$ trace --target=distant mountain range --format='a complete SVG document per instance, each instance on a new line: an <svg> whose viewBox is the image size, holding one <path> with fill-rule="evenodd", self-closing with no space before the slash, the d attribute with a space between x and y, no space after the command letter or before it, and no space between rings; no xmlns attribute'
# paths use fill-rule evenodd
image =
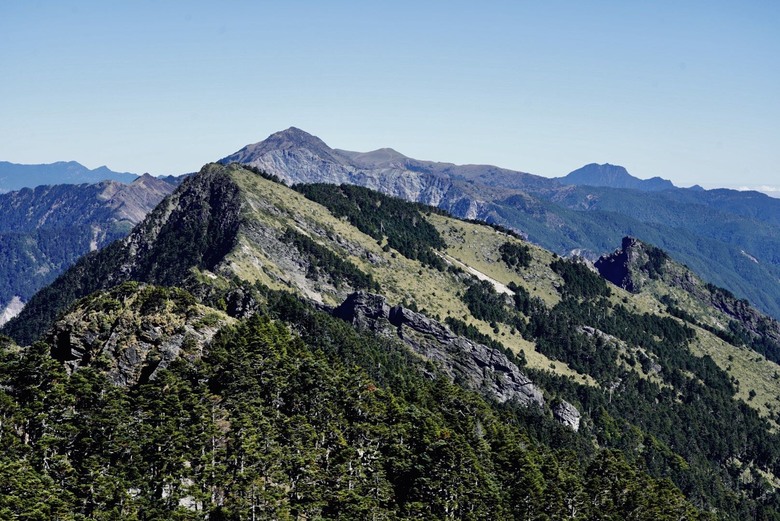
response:
<svg viewBox="0 0 780 521"><path fill-rule="evenodd" d="M140 177L134 177L130 184L109 180L91 184L60 185L46 185L0 194L0 325L14 316L36 291L50 282L82 256L126 235L134 225L141 221L166 195L172 192L177 185L147 174Z"/></svg>
<svg viewBox="0 0 780 521"><path fill-rule="evenodd" d="M104 166L99 167L91 170L77 162L73 161L31 165L25 164L18 164L0 161L0 193L21 189L27 187L34 187L44 185L79 184L87 183L91 184L106 180L111 180L129 184L138 177L138 175L124 172L115 172Z"/></svg>
<svg viewBox="0 0 780 521"><path fill-rule="evenodd" d="M364 153L333 149L318 138L294 127L272 135L262 142L249 145L221 160L225 163L237 162L255 167L277 176L289 184L318 182L361 185L392 195L442 208L457 216L500 224L516 230L533 242L562 255L576 253L592 260L612 250L624 236L631 235L663 248L679 261L688 265L709 281L753 302L757 307L777 318L780 314L780 201L758 192L744 192L724 189L676 188L671 182L658 178L643 180L633 177L622 167L611 165L588 165L556 180L488 165L464 165L416 160L389 148Z"/></svg>

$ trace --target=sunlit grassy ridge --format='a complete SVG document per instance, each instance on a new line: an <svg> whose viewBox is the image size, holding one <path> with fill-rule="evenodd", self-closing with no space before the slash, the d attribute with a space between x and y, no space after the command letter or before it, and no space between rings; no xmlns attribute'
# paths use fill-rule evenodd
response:
<svg viewBox="0 0 780 521"><path fill-rule="evenodd" d="M514 351L523 353L530 367L572 377L584 383L595 384L591 377L574 371L564 361L552 360L537 350L535 344L501 323L496 329L486 322L473 318L460 296L466 289L462 274L437 270L402 255L352 226L343 218L334 217L328 209L281 184L269 181L245 170L234 170L231 175L239 185L246 200L244 210L249 229L270 239L280 236L287 227L293 226L320 244L342 255L376 280L391 304L403 303L412 304L432 316L442 319L451 316L473 325L482 333L495 339ZM524 242L490 227L453 218L435 212L425 214L425 218L434 225L446 242L443 258L453 265L466 271L470 268L504 285L514 282L551 307L560 302L559 288L564 282L549 267L556 255L530 244L532 259L529 267L513 269L501 260L499 247L506 242ZM255 236L250 237L244 232L235 248L223 265L243 279L260 282L272 288L299 291L316 301L335 307L343 300L350 288L337 288L327 282L306 280L304 267L297 265L279 266L278 256L270 257ZM774 377L776 365L749 351L737 349L705 331L699 330L692 348L699 355L709 354L721 368L726 369L741 383L737 397L766 415L780 405L780 380ZM725 321L683 292L650 280L644 292L633 294L614 287L609 301L624 304L640 313L664 314L665 306L657 300L661 295L671 293L700 319L716 326ZM646 375L636 367L625 366L643 376L658 381L660 377L655 374ZM639 346L626 346L627 352L635 352ZM757 393L750 399L750 389Z"/></svg>
<svg viewBox="0 0 780 521"><path fill-rule="evenodd" d="M441 271L405 257L386 245L386 241L379 241L361 232L342 218L334 217L328 209L281 184L270 181L245 170L236 170L230 173L241 188L246 200L243 216L252 235L245 231L240 234L238 246L230 253L223 265L242 279L260 282L274 289L294 289L315 300L331 306L338 305L346 296L348 289L338 289L326 283L306 280L304 267L292 261L280 267L278 255L272 259L263 247L276 248L274 241L290 225L319 243L342 255L376 280L390 304L411 303L428 315L442 319L451 316L468 322L514 351L524 353L530 367L554 371L559 374L578 378L584 382L593 383L591 379L572 370L563 361L553 361L537 351L532 343L502 326L497 335L486 322L473 318L459 295L465 291L464 274L447 270ZM434 225L447 243L445 254L466 267L470 267L505 285L515 280L552 307L560 298L555 288L562 280L548 268L554 255L534 246L531 267L515 271L501 261L498 249L504 242L519 240L485 226L471 223L431 212L424 217Z"/></svg>

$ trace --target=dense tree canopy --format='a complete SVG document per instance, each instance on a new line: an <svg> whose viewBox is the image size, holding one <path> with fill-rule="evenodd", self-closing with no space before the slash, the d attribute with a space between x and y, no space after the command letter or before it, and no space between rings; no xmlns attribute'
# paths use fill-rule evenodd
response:
<svg viewBox="0 0 780 521"><path fill-rule="evenodd" d="M423 218L422 212L436 211L433 208L391 197L369 189L351 185L305 184L292 187L308 198L325 206L337 217L346 217L352 225L380 242L386 240L386 247L395 249L404 256L443 271L446 266L435 250L444 248L446 244L436 228Z"/></svg>
<svg viewBox="0 0 780 521"><path fill-rule="evenodd" d="M41 342L23 350L3 341L0 363L0 474L3 478L0 515L25 519L260 519L629 519L704 518L671 483L651 478L616 451L582 452L583 441L538 411L497 406L447 380L425 378L416 360L398 342L358 332L345 324L282 293L268 292L268 311L222 331L200 361L176 363L154 380L133 388L113 387L97 367L84 367L69 375L48 354L49 347ZM558 434L543 443L537 436L541 426ZM299 334L291 334L285 322L295 324Z"/></svg>

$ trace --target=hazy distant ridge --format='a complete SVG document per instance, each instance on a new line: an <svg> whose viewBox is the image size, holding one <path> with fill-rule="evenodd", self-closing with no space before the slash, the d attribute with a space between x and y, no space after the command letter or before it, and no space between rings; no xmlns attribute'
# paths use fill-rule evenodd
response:
<svg viewBox="0 0 780 521"><path fill-rule="evenodd" d="M633 189L645 191L658 191L676 188L671 181L657 177L644 180L631 175L624 167L617 165L591 163L571 172L566 176L556 179L563 184L618 188L623 189Z"/></svg>
<svg viewBox="0 0 780 521"><path fill-rule="evenodd" d="M125 172L115 172L104 166L99 167L91 170L78 162L72 161L66 162L62 161L49 164L19 164L0 161L0 192L5 192L44 185L77 184L87 183L91 184L106 180L112 180L124 183L132 183L139 175Z"/></svg>

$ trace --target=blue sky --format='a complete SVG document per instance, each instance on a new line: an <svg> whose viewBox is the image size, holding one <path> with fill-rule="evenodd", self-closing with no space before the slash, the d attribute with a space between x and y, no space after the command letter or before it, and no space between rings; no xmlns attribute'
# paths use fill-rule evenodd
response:
<svg viewBox="0 0 780 521"><path fill-rule="evenodd" d="M193 2L131 1L33 1L0 3L0 159L24 164L74 159L92 168L105 164L115 170L160 174L188 172L291 125L316 134L332 147L363 151L388 146L414 158L461 163L488 163L547 176L561 176L589 162L621 164L637 177L663 176L682 186L780 186L780 3L775 1L540 2L376 1Z"/></svg>

